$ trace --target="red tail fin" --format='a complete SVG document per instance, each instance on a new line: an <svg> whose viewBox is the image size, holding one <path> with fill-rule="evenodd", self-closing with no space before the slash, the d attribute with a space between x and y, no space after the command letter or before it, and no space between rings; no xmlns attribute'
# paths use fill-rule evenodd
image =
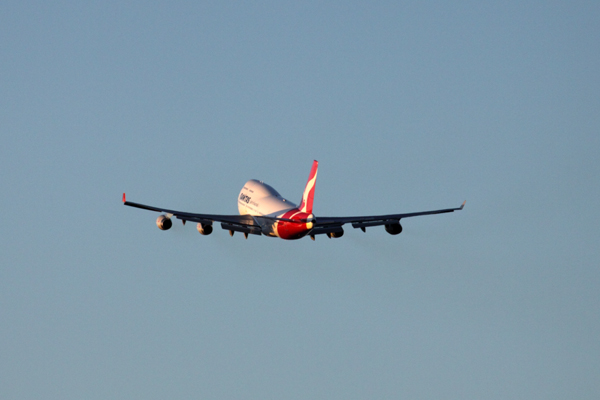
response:
<svg viewBox="0 0 600 400"><path fill-rule="evenodd" d="M318 166L318 161L314 160L306 186L303 195L302 200L298 208L302 212L310 214L312 213L313 206L313 202Z"/></svg>

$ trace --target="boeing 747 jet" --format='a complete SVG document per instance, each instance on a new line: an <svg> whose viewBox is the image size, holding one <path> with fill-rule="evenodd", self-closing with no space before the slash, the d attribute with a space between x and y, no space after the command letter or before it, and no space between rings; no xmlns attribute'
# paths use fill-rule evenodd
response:
<svg viewBox="0 0 600 400"><path fill-rule="evenodd" d="M343 225L347 223L365 232L367 227L383 226L389 234L396 235L402 232L401 219L418 216L453 212L464 209L465 201L460 207L437 210L385 215L345 217L314 217L313 212L313 201L318 167L318 163L315 159L299 206L282 197L275 189L264 182L252 179L244 185L238 197L238 207L239 215L224 215L191 213L150 206L127 201L123 192L123 201L124 205L162 213L155 222L160 230L167 230L172 228L172 217L182 220L183 224L189 221L197 223L197 231L204 236L213 232L213 224L217 222L233 236L234 232L242 232L247 239L249 234L277 237L288 240L299 239L308 235L314 241L316 235L324 234L331 238L338 238L344 235Z"/></svg>

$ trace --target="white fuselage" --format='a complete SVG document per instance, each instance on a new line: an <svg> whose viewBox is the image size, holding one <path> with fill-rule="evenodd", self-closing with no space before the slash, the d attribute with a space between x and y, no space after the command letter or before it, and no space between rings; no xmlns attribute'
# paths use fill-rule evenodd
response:
<svg viewBox="0 0 600 400"><path fill-rule="evenodd" d="M268 236L279 236L277 229L277 221L270 219L259 218L263 216L274 218L280 218L288 212L297 208L297 205L283 198L274 188L260 181L252 179L247 182L242 189L238 197L238 210L240 215L250 215L256 217L255 219L260 225L262 229L262 233Z"/></svg>

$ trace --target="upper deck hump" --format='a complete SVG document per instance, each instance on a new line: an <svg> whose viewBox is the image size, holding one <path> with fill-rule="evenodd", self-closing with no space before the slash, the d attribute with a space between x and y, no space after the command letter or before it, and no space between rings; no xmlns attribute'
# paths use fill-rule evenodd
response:
<svg viewBox="0 0 600 400"><path fill-rule="evenodd" d="M272 196L281 198L281 195L272 187L264 182L253 179L245 183L244 188L248 190L255 198L262 198Z"/></svg>

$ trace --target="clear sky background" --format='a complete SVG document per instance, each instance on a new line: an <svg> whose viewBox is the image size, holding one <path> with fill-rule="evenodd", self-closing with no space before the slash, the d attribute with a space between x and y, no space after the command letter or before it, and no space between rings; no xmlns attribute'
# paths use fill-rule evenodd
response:
<svg viewBox="0 0 600 400"><path fill-rule="evenodd" d="M597 1L411 2L36 2L7 0L0 4L0 175L2 218L0 237L0 399L600 399L600 159L600 5ZM291 241L234 235L217 227L211 236L200 236L192 223L162 233L155 226L156 213L122 206L122 192L132 201L194 212L236 214L238 191L249 178L265 180L291 201L299 201L313 158L320 161L314 214L336 216L407 212L467 205L462 212L403 220L404 233L391 237L380 227L363 232L348 227L343 238Z"/></svg>

